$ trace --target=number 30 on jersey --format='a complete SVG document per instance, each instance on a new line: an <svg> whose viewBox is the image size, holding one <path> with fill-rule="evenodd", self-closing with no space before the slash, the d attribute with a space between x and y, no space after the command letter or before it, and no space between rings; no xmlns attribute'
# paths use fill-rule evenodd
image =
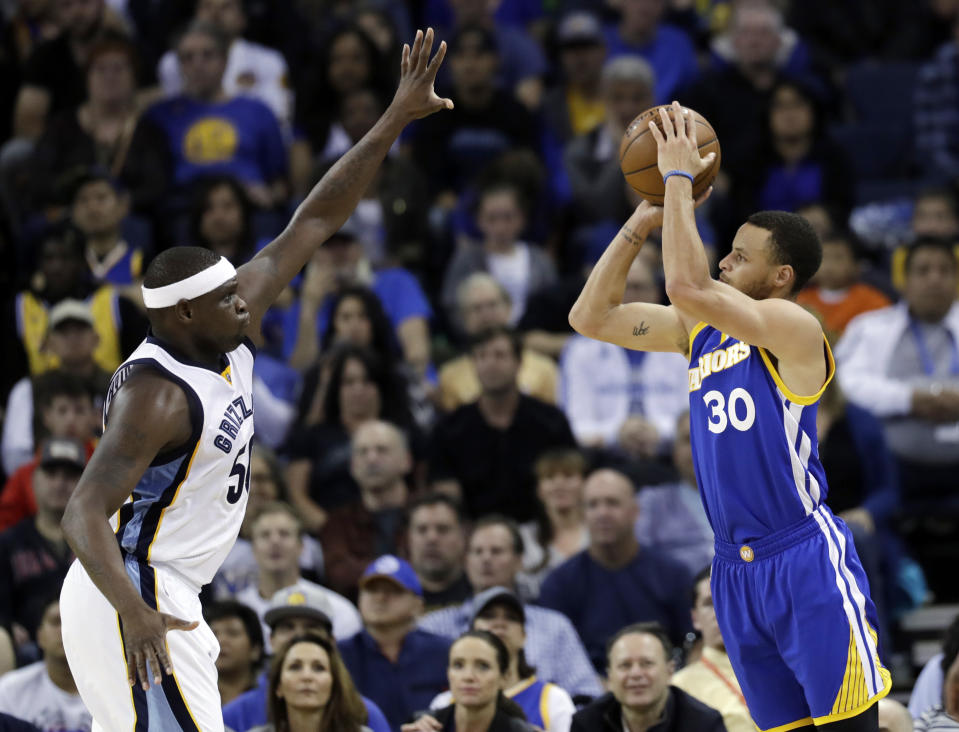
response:
<svg viewBox="0 0 959 732"><path fill-rule="evenodd" d="M703 395L703 400L711 412L708 418L708 429L712 432L718 434L724 432L729 424L738 431L746 431L751 428L755 420L755 405L751 396L744 388L738 387L729 392L728 400L720 391L712 390Z"/></svg>

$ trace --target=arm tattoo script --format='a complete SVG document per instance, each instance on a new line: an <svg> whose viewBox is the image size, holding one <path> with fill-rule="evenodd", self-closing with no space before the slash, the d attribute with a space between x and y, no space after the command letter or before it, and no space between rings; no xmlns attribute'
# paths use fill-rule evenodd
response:
<svg viewBox="0 0 959 732"><path fill-rule="evenodd" d="M621 229L620 232L628 243L636 247L640 246L645 241L645 237L632 230L628 225L624 225Z"/></svg>
<svg viewBox="0 0 959 732"><path fill-rule="evenodd" d="M633 336L643 336L647 335L649 331L649 326L645 325L645 321L641 321L639 325L634 327L632 332Z"/></svg>

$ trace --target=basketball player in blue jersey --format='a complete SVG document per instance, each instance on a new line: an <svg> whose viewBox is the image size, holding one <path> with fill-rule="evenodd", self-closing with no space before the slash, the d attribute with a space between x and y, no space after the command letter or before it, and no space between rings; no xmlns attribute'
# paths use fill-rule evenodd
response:
<svg viewBox="0 0 959 732"><path fill-rule="evenodd" d="M146 732L184 730L224 730L214 662L220 648L202 616L197 592L210 581L237 537L249 490L250 445L253 433L252 366L260 320L270 305L317 248L343 224L369 186L381 161L407 123L453 105L433 92L433 83L446 51L444 42L430 61L434 33L429 30L403 49L400 81L393 102L375 126L317 184L279 237L239 270L203 248L177 247L159 254L144 276L143 291L152 333L114 374L104 410L105 432L72 497L63 520L64 533L78 560L70 569L62 589L63 642L80 695L93 716L93 730Z"/></svg>
<svg viewBox="0 0 959 732"><path fill-rule="evenodd" d="M734 236L731 253L719 263L719 280L712 280L693 211L710 193L694 201L691 181L711 164L712 158L700 159L692 118L676 102L662 114L663 131L651 124L666 188L664 207L642 203L604 252L570 314L570 324L584 335L639 350L680 352L688 356L691 435L698 485L717 541L711 588L721 632L752 717L761 730L781 732L815 725L836 732L877 732L877 701L888 693L892 681L878 659L875 611L849 529L824 505L828 488L817 450L816 406L836 367L818 320L794 302L794 297L819 267L822 247L810 225L800 216L783 212L754 213ZM648 233L661 225L668 306L622 302L626 274Z"/></svg>

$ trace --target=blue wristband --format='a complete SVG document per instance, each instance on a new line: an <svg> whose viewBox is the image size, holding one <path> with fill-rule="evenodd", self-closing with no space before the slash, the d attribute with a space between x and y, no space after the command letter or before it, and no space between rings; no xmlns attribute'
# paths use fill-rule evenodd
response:
<svg viewBox="0 0 959 732"><path fill-rule="evenodd" d="M678 170L671 170L664 175L663 178L664 185L670 177L675 176L681 176L686 178L691 182L689 183L694 183L694 176L686 171Z"/></svg>

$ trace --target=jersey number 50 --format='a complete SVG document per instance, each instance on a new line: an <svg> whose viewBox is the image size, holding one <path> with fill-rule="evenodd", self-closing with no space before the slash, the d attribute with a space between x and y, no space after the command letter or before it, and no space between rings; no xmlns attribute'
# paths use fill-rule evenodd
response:
<svg viewBox="0 0 959 732"><path fill-rule="evenodd" d="M712 432L718 434L724 432L729 424L739 431L748 431L755 421L755 405L749 392L738 386L730 392L728 402L722 393L713 389L702 396L707 407L711 408L711 414L708 420L708 429ZM742 418L738 415L744 408L745 413ZM743 409L738 406L742 403Z"/></svg>
<svg viewBox="0 0 959 732"><path fill-rule="evenodd" d="M247 443L247 445L243 446L238 453L230 474L230 478L237 477L237 482L235 486L230 482L226 498L229 504L236 504L242 496L244 489L249 493L250 483L250 472L249 467L252 450L250 443ZM244 455L246 459L246 465L243 461Z"/></svg>

